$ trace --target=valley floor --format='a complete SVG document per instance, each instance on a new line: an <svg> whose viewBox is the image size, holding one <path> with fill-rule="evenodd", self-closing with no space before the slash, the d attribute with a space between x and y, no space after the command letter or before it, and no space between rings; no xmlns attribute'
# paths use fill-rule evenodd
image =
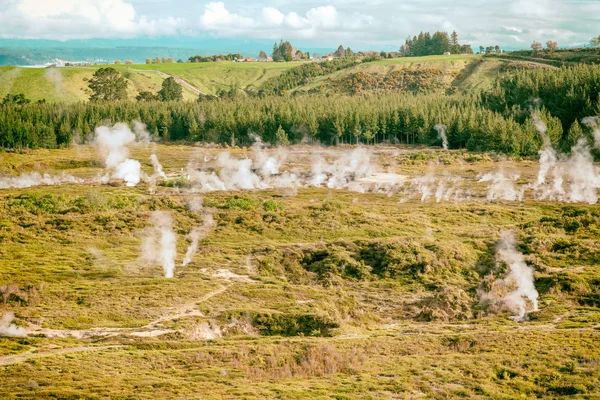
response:
<svg viewBox="0 0 600 400"><path fill-rule="evenodd" d="M537 160L512 160L492 155L406 147L366 147L370 169L363 178L345 172L348 184L281 186L267 185L251 190L210 190L193 184L193 171L214 172L212 163L224 149L174 145L134 146L129 157L140 161L147 177L154 173L150 153L158 156L166 177L129 187L115 178L104 184L95 178L105 173L102 157L91 146L0 155L0 260L0 316L15 313L14 321L0 326L15 337L0 337L0 397L5 398L307 398L338 399L493 398L597 398L600 394L600 214L597 204L543 200L526 191L522 200L489 199L490 182L480 180L486 174L501 170L519 175L512 182L518 189L537 179ZM505 273L495 254L501 231L514 231L518 249L533 270L540 307L517 322L509 309L486 305L481 296ZM357 156L353 147L327 148L296 146L286 150L229 149L231 158L240 160L279 155L277 179L291 172L308 182L317 156L322 157L323 173L335 175ZM174 279L164 278L163 266L145 258L145 242L157 210L170 215L176 242ZM62 184L15 188L15 179L37 172L52 177L68 174L76 179ZM182 265L194 228L208 227L189 265Z"/></svg>

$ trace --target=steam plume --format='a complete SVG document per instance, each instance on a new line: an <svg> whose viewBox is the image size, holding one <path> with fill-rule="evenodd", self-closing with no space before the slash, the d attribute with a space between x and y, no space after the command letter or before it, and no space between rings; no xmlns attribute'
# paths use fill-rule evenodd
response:
<svg viewBox="0 0 600 400"><path fill-rule="evenodd" d="M447 131L447 126L442 124L435 124L434 129L438 132L438 136L442 141L442 146L444 150L448 150L448 141L446 133Z"/></svg>
<svg viewBox="0 0 600 400"><path fill-rule="evenodd" d="M154 153L150 155L150 160L153 166L154 171L152 175L146 178L149 184L150 189L149 189L151 193L154 193L156 185L156 181L159 177L165 179L166 175L163 170L163 168L156 155Z"/></svg>
<svg viewBox="0 0 600 400"><path fill-rule="evenodd" d="M185 257L182 263L182 267L187 265L191 262L193 255L198 251L198 245L199 241L206 237L214 225L214 220L212 214L206 213L204 217L204 222L200 227L196 227L189 233L188 237L191 242L186 252Z"/></svg>
<svg viewBox="0 0 600 400"><path fill-rule="evenodd" d="M600 186L600 170L594 165L590 149L585 138L580 138L571 151L571 155L559 157L553 147L549 138L546 133L546 127L537 114L533 114L533 120L534 126L542 138L545 148L540 151L540 167L537 181L533 186L536 198L540 200L551 200L577 202L586 202L590 204L596 204L598 200L597 191ZM570 179L569 193L564 188L565 176ZM551 184L546 181L551 173L553 180ZM588 120L588 123L593 123L593 118Z"/></svg>
<svg viewBox="0 0 600 400"><path fill-rule="evenodd" d="M124 123L118 123L111 127L102 126L96 128L95 132L96 136L95 140L95 144L99 152L105 159L106 168L111 172L113 178L122 179L127 183L127 186L135 186L141 181L141 166L139 162L128 158L129 152L127 146L135 142L136 138L135 134L130 130L128 125Z"/></svg>
<svg viewBox="0 0 600 400"><path fill-rule="evenodd" d="M26 336L26 332L25 328L18 327L12 322L14 318L14 313L9 312L4 314L0 320L0 337L19 337Z"/></svg>
<svg viewBox="0 0 600 400"><path fill-rule="evenodd" d="M480 292L481 300L499 304L503 306L513 313L513 319L520 321L526 320L528 311L538 311L538 293L534 285L533 268L529 267L525 262L523 254L516 249L516 241L514 232L510 231L502 231L501 238L496 250L496 259L508 265L508 270L503 278L493 283L492 290L488 293Z"/></svg>
<svg viewBox="0 0 600 400"><path fill-rule="evenodd" d="M523 200L524 190L517 190L514 185L514 182L519 178L519 174L505 174L503 168L496 172L491 172L482 176L479 180L479 182L491 182L488 188L487 200L494 200L499 199L511 201L519 201Z"/></svg>
<svg viewBox="0 0 600 400"><path fill-rule="evenodd" d="M59 185L65 183L83 183L83 180L70 175L64 174L57 176L53 176L46 173L42 174L37 172L33 172L14 177L4 177L0 178L0 189L17 188L25 188L43 185Z"/></svg>
<svg viewBox="0 0 600 400"><path fill-rule="evenodd" d="M149 230L148 235L144 238L142 246L142 256L143 260L154 265L162 265L166 278L172 278L174 274L176 251L177 238L175 233L172 228L173 224L171 216L169 213L162 211L154 211L151 216L151 220L153 227Z"/></svg>

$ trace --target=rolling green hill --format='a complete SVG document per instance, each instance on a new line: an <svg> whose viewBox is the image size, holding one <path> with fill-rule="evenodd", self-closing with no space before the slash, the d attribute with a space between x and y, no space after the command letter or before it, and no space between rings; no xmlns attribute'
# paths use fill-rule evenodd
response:
<svg viewBox="0 0 600 400"><path fill-rule="evenodd" d="M390 73L406 69L415 71L432 70L440 71L438 79L443 86L449 87L456 84L459 89L471 89L488 87L499 72L502 62L482 60L480 56L474 55L452 55L448 56L437 56L411 57L381 60L365 63L322 77L317 78L305 85L297 89L306 91L320 87L329 88L336 82L357 73L368 74L375 76L389 77ZM474 69L476 65L481 67ZM460 80L455 79L460 76Z"/></svg>
<svg viewBox="0 0 600 400"><path fill-rule="evenodd" d="M163 80L170 75L183 80L197 90L184 87L184 99L191 100L197 98L197 91L209 94L215 94L220 90L228 90L232 88L247 89L258 89L268 80L278 76L283 72L301 64L300 62L284 63L249 63L217 62L215 63L200 63L116 65L110 65L122 72L129 82L129 93L132 98L141 91L158 91ZM368 62L324 76L314 78L293 90L300 91L308 91L320 88L327 90L335 86L337 82L357 73L368 74L385 80L392 73L407 69L413 71L436 71L437 75L436 79L442 87L468 91L487 88L495 78L510 61L497 59L484 59L476 55L452 55L446 56L411 57ZM24 93L27 97L35 101L42 99L52 102L64 102L69 103L87 100L89 96L88 81L99 66L44 69L40 68L0 67L0 97L10 94Z"/></svg>
<svg viewBox="0 0 600 400"><path fill-rule="evenodd" d="M559 67L580 64L600 64L600 49L596 48L567 48L565 49L558 49L553 51L546 49L541 51L525 50L509 52L498 55L485 56L491 58L509 60L519 60L540 63Z"/></svg>

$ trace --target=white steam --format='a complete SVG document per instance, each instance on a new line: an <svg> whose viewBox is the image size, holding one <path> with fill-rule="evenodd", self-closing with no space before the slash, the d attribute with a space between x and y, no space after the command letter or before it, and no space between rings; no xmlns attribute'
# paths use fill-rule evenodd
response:
<svg viewBox="0 0 600 400"><path fill-rule="evenodd" d="M503 278L499 279L493 283L492 290L488 293L480 292L480 296L482 301L502 306L513 313L513 319L520 321L526 320L528 311L538 311L538 293L534 285L533 269L526 264L523 254L516 249L516 241L514 232L510 231L503 231L496 250L496 256L497 260L507 265L508 269Z"/></svg>
<svg viewBox="0 0 600 400"><path fill-rule="evenodd" d="M141 166L138 160L128 159L129 153L128 146L136 141L136 136L125 123L118 123L111 127L102 126L95 129L95 144L98 151L105 160L105 165L113 178L124 180L128 186L135 186L141 181Z"/></svg>
<svg viewBox="0 0 600 400"><path fill-rule="evenodd" d="M173 222L171 216L168 212L160 211L154 211L151 216L152 228L149 229L147 234L142 243L142 259L152 265L162 265L166 279L174 276L177 239L175 232L173 230Z"/></svg>
<svg viewBox="0 0 600 400"><path fill-rule="evenodd" d="M187 249L184 259L182 263L182 267L188 265L192 260L193 255L198 251L198 245L199 241L205 238L213 227L214 225L214 220L212 214L206 213L204 216L204 221L202 225L198 227L193 228L192 231L188 234L188 238L190 242L190 244Z"/></svg>
<svg viewBox="0 0 600 400"><path fill-rule="evenodd" d="M156 182L158 178L167 179L166 175L163 170L163 168L156 155L154 153L149 157L153 167L153 174L146 178L149 186L150 193L154 193L156 186Z"/></svg>
<svg viewBox="0 0 600 400"><path fill-rule="evenodd" d="M598 201L597 190L600 186L600 169L594 165L591 150L585 138L580 138L577 143L572 149L570 155L558 155L546 133L546 126L535 113L533 119L534 126L543 140L544 148L540 152L539 169L537 181L531 186L534 191L534 197L539 200L545 200L575 202L584 202L595 205Z"/></svg>
<svg viewBox="0 0 600 400"><path fill-rule="evenodd" d="M371 158L372 152L362 146L351 151L336 153L336 157L333 161L329 161L323 157L315 155L311 156L311 171L306 175L295 170L287 171L281 170L288 156L286 148L279 148L270 154L265 151L262 145L254 144L251 158L234 159L228 151L220 153L214 158L206 155L202 155L188 164L185 178L190 181L196 192L209 192L223 190L246 190L275 188L324 187L335 189L345 189L364 192L369 188L381 190L403 180L399 175L377 173L375 165ZM377 178L372 181L368 178Z"/></svg>
<svg viewBox="0 0 600 400"><path fill-rule="evenodd" d="M445 174L440 177L436 177L431 170L428 174L414 178L410 182L410 187L404 191L405 196L400 202L405 202L415 197L419 198L421 202L426 202L431 198L435 198L436 204L445 201L451 201L458 202L470 198L470 194L462 188L462 179L458 176L453 176L449 174Z"/></svg>
<svg viewBox="0 0 600 400"><path fill-rule="evenodd" d="M14 177L4 177L0 178L0 189L19 188L26 188L43 185L60 185L66 183L83 183L83 179L77 178L71 175L63 174L57 176L53 176L46 173L42 174L37 172L33 172Z"/></svg>
<svg viewBox="0 0 600 400"><path fill-rule="evenodd" d="M10 312L4 314L0 320L0 337L22 337L27 335L25 328L19 327L12 323L14 317L14 313Z"/></svg>
<svg viewBox="0 0 600 400"><path fill-rule="evenodd" d="M523 198L524 190L517 190L514 185L515 181L519 178L519 174L505 174L504 170L500 169L499 171L488 173L480 177L479 182L489 182L487 198L489 200L496 200L521 201Z"/></svg>
<svg viewBox="0 0 600 400"><path fill-rule="evenodd" d="M442 141L442 146L444 150L448 150L448 141L446 133L447 131L447 126L442 124L435 124L434 129L438 132L438 136Z"/></svg>

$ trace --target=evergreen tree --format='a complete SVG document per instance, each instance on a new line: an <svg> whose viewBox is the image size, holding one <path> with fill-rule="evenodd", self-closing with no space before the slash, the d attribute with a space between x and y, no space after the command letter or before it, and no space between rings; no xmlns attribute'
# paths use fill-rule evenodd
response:
<svg viewBox="0 0 600 400"><path fill-rule="evenodd" d="M272 56L273 61L277 62L284 61L280 51L280 48L276 42L273 47Z"/></svg>
<svg viewBox="0 0 600 400"><path fill-rule="evenodd" d="M142 91L136 96L136 100L139 101L152 101L157 100L160 98L158 96L154 94L149 91Z"/></svg>
<svg viewBox="0 0 600 400"><path fill-rule="evenodd" d="M122 75L112 67L107 67L98 69L90 80L88 85L92 92L90 99L92 101L111 101L126 100L128 83Z"/></svg>
<svg viewBox="0 0 600 400"><path fill-rule="evenodd" d="M288 136L284 129L283 129L281 125L280 125L277 131L275 136L276 140L276 143L281 146L286 146L290 144Z"/></svg>
<svg viewBox="0 0 600 400"><path fill-rule="evenodd" d="M561 144L561 148L562 152L570 152L572 148L583 135L583 130L581 126L576 119L571 126L566 136L563 140Z"/></svg>
<svg viewBox="0 0 600 400"><path fill-rule="evenodd" d="M31 100L26 98L24 94L23 93L15 94L15 95L8 93L4 98L2 102L2 105L13 104L19 105L32 103L31 102Z"/></svg>
<svg viewBox="0 0 600 400"><path fill-rule="evenodd" d="M453 31L451 35L451 53L454 54L460 54L461 50L461 47L458 40L458 35L456 31Z"/></svg>
<svg viewBox="0 0 600 400"><path fill-rule="evenodd" d="M173 77L169 77L163 81L162 85L162 89L158 93L158 95L162 101L173 101L182 100L182 87Z"/></svg>

